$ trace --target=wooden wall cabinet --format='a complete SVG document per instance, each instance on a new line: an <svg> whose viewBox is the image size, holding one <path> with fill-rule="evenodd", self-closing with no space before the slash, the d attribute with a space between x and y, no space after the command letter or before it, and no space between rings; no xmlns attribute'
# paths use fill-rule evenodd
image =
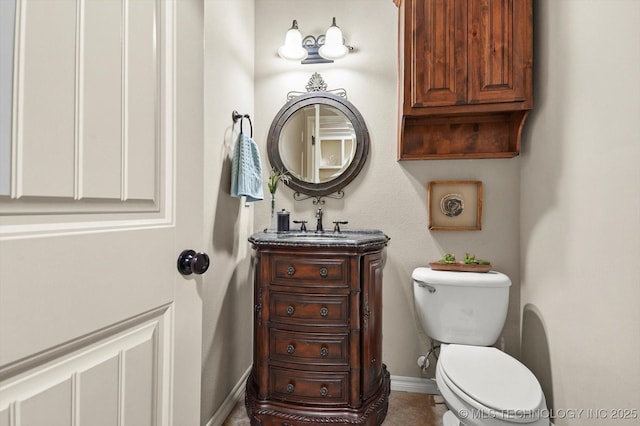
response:
<svg viewBox="0 0 640 426"><path fill-rule="evenodd" d="M394 0L400 6L400 118L399 159L490 158L511 157L519 154L522 129L528 112L533 107L532 90L532 0Z"/></svg>
<svg viewBox="0 0 640 426"><path fill-rule="evenodd" d="M335 238L314 237L314 232L301 239L295 234L258 233L249 239L256 251L254 294L255 303L253 368L246 387L246 406L252 425L297 426L317 424L378 426L386 416L390 386L390 377L382 360L382 251L388 240L387 236L378 231L355 234L340 234Z"/></svg>

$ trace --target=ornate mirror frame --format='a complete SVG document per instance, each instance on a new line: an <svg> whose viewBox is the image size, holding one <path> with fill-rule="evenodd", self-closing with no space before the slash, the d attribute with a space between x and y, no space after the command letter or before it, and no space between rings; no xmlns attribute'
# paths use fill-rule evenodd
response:
<svg viewBox="0 0 640 426"><path fill-rule="evenodd" d="M351 121L356 138L356 147L353 159L349 165L340 176L326 182L318 183L312 183L301 180L289 173L290 179L286 184L295 191L294 198L300 200L315 197L319 203L322 197L342 198L344 194L342 189L358 175L365 163L369 150L369 135L366 125L362 116L355 106L344 97L325 91L315 91L293 97L282 107L275 117L268 133L267 146L269 161L274 169L288 172L280 155L279 145L281 132L287 121L294 113L306 107L317 104L330 106L340 111Z"/></svg>

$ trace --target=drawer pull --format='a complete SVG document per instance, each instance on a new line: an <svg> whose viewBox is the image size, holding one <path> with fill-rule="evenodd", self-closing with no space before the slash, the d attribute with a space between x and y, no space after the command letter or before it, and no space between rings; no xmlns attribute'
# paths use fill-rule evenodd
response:
<svg viewBox="0 0 640 426"><path fill-rule="evenodd" d="M289 305L288 307L287 305L286 311L287 315L291 316L295 312L295 308L291 305Z"/></svg>
<svg viewBox="0 0 640 426"><path fill-rule="evenodd" d="M287 393L293 393L295 391L295 387L292 383L288 383L290 384L287 384L286 389Z"/></svg>
<svg viewBox="0 0 640 426"><path fill-rule="evenodd" d="M291 276L294 275L295 271L295 268L293 266L289 266L287 270L287 274Z"/></svg>
<svg viewBox="0 0 640 426"><path fill-rule="evenodd" d="M293 354L295 351L295 347L293 345L289 344L286 349L288 354Z"/></svg>
<svg viewBox="0 0 640 426"><path fill-rule="evenodd" d="M322 278L326 278L328 275L328 269L325 267L321 267L319 271L320 275Z"/></svg>
<svg viewBox="0 0 640 426"><path fill-rule="evenodd" d="M325 386L324 386L320 388L320 394L322 397L326 397L328 394L328 388Z"/></svg>
<svg viewBox="0 0 640 426"><path fill-rule="evenodd" d="M322 307L320 310L320 315L323 317L327 317L329 311L327 307Z"/></svg>
<svg viewBox="0 0 640 426"><path fill-rule="evenodd" d="M320 355L323 357L327 357L329 352L327 347L322 347L320 350Z"/></svg>

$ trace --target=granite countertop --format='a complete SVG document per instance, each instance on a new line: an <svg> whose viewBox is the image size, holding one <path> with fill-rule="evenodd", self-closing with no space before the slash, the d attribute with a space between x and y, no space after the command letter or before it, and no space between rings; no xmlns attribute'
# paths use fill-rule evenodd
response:
<svg viewBox="0 0 640 426"><path fill-rule="evenodd" d="M261 232L253 234L249 239L249 242L258 247L269 246L302 247L307 246L330 247L340 247L365 248L373 246L386 245L390 238L381 231L377 230L346 230L348 231L334 232L327 231L323 232L308 231L304 232L297 231L281 232Z"/></svg>

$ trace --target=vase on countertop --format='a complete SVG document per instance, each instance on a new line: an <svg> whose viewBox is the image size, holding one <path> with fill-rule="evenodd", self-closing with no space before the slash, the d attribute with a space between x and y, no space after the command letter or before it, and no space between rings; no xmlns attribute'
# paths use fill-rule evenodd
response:
<svg viewBox="0 0 640 426"><path fill-rule="evenodd" d="M275 206L276 196L275 192L271 193L270 192L271 214L270 219L270 223L268 228L268 232L277 232L277 216Z"/></svg>

